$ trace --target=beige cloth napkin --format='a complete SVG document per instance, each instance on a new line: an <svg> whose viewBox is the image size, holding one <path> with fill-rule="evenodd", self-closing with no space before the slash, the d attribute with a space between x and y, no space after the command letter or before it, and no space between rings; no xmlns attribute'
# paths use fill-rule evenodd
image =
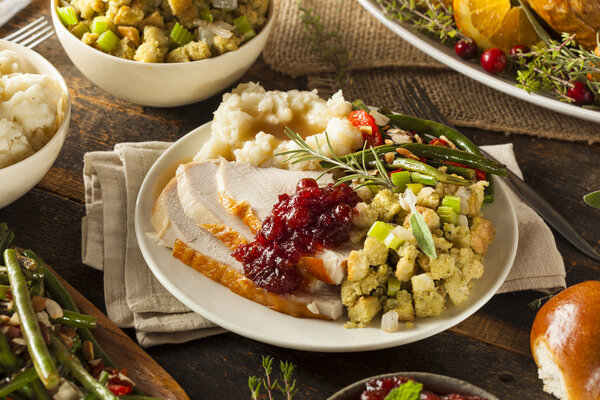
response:
<svg viewBox="0 0 600 400"><path fill-rule="evenodd" d="M178 343L219 333L224 331L199 315L192 312L166 291L156 279L144 262L136 241L133 221L134 209L138 191L145 175L153 163L170 144L163 142L147 142L143 143L124 143L116 145L114 151L92 152L84 156L84 177L87 215L82 220L82 254L84 263L95 268L104 270L105 298L108 317L121 327L134 327L141 346L150 346L165 343ZM510 193L519 223L519 245L514 265L508 277L498 292L507 292L531 289L546 291L565 287L565 271L562 258L556 247L553 236L546 224L522 200ZM505 163L517 174L521 174L514 156L511 144L494 146L485 146L486 150Z"/></svg>
<svg viewBox="0 0 600 400"><path fill-rule="evenodd" d="M104 270L104 288L107 313L110 319L121 327L135 327L138 342L145 347L166 343L179 343L220 333L225 331L190 310L171 295L155 278L145 263L137 244L133 219L136 199L141 184L147 172L157 158L170 144L162 142L116 144L114 151L87 153L84 158L84 178L86 202L86 215L82 221L82 257L84 263L94 268Z"/></svg>

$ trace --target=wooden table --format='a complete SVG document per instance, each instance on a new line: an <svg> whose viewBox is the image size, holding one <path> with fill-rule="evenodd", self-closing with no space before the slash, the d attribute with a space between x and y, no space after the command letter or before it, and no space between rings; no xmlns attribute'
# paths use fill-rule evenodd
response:
<svg viewBox="0 0 600 400"><path fill-rule="evenodd" d="M271 355L277 360L288 360L297 365L298 399L324 399L346 385L368 376L395 371L422 371L449 375L481 386L502 399L550 399L554 398L544 393L529 348L529 330L535 314L527 305L542 294L534 292L522 292L496 296L476 314L454 328L419 342L390 349L370 352L334 354L306 352L278 348L229 333L183 344L157 346L147 350L183 387L193 399L248 399L247 378L260 373L261 355ZM73 99L70 130L63 149L51 170L35 188L21 199L0 210L0 221L7 221L17 236L19 245L33 248L66 279L97 306L104 311L102 273L81 264L81 219L85 214L82 172L84 153L95 150L111 150L116 143L127 141L163 140L174 141L192 129L210 120L220 101L221 94L199 103L172 109L158 109L139 106L115 98L94 85L77 70L65 54L57 39L53 37L38 47L37 51L51 61L64 76ZM594 246L600 244L599 211L583 205L582 195L600 186L600 146L532 138L527 136L465 130L477 144L514 143L517 158L527 181L570 220L575 228ZM555 232L558 249L564 258L569 285L599 277L600 265L578 251ZM306 81L277 75L260 59L240 81L258 80L268 89L306 88ZM1 37L41 15L49 16L48 1L34 0L33 4L0 30Z"/></svg>

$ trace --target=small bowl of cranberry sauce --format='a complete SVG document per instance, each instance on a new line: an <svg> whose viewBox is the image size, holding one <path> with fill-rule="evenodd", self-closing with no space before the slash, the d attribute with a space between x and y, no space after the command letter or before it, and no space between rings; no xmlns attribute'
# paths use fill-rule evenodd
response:
<svg viewBox="0 0 600 400"><path fill-rule="evenodd" d="M471 384L451 377L429 373L417 372L398 372L367 378L350 385L342 389L326 400L384 400L388 393L393 389L410 379L416 382L423 384L420 400L499 400L497 397Z"/></svg>

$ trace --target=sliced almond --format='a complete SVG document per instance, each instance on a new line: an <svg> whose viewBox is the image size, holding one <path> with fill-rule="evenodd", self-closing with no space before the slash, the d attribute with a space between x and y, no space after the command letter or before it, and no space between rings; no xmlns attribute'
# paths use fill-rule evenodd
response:
<svg viewBox="0 0 600 400"><path fill-rule="evenodd" d="M25 340L21 337L17 337L12 340L13 342L14 343L21 346L26 346L27 344Z"/></svg>
<svg viewBox="0 0 600 400"><path fill-rule="evenodd" d="M35 314L38 321L42 324L49 328L50 327L52 326L51 322L50 322L48 314L44 311L40 312L36 312Z"/></svg>
<svg viewBox="0 0 600 400"><path fill-rule="evenodd" d="M398 148L397 147L396 152L404 157L415 160L420 161L420 159L408 150L403 148Z"/></svg>
<svg viewBox="0 0 600 400"><path fill-rule="evenodd" d="M384 160L388 163L392 163L394 160L395 156L394 152L389 152L384 154Z"/></svg>
<svg viewBox="0 0 600 400"><path fill-rule="evenodd" d="M8 325L16 326L20 325L20 321L19 318L18 313L14 312L8 321Z"/></svg>
<svg viewBox="0 0 600 400"><path fill-rule="evenodd" d="M60 305L55 301L51 299L47 299L45 306L45 309L48 313L51 319L53 319L62 318L64 314L62 309Z"/></svg>
<svg viewBox="0 0 600 400"><path fill-rule="evenodd" d="M94 353L93 344L89 341L87 340L82 343L82 352L83 356L86 361L90 362L95 359L94 358Z"/></svg>

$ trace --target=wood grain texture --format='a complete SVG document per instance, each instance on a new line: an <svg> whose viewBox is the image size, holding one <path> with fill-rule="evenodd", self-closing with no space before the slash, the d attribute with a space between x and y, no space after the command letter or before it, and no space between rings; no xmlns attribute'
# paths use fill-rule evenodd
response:
<svg viewBox="0 0 600 400"><path fill-rule="evenodd" d="M260 373L261 354L297 363L298 399L324 399L344 386L368 376L402 370L440 373L468 381L484 388L502 399L553 399L544 393L529 351L528 336L535 314L526 304L544 294L527 291L495 296L479 311L462 323L447 331L422 341L386 350L361 353L329 354L288 350L260 343L229 333L182 344L151 347L147 351L181 386L194 399L248 399L247 378ZM117 99L100 89L81 74L67 57L56 38L52 38L35 49L52 62L64 76L73 99L71 127L63 149L51 170L35 189L11 205L0 210L0 221L7 221L17 235L19 245L34 249L99 310L104 311L102 273L81 264L81 218L85 214L82 176L83 156L86 152L110 150L118 142L154 140L174 141L196 127L210 120L221 99L222 93L202 102L187 106L169 109L143 107ZM506 135L472 129L463 130L477 144L513 143L517 159L528 183L571 221L574 227L595 247L600 248L600 212L585 205L582 200L583 194L600 188L600 146L533 138L519 135ZM578 251L554 231L557 246L565 262L568 284L600 278L600 265ZM268 89L306 89L306 80L277 75L260 58L239 82L258 81ZM33 0L32 4L0 30L0 38L41 15L49 15L48 0ZM112 340L114 335L110 330L106 336ZM132 330L124 330L132 338Z"/></svg>

